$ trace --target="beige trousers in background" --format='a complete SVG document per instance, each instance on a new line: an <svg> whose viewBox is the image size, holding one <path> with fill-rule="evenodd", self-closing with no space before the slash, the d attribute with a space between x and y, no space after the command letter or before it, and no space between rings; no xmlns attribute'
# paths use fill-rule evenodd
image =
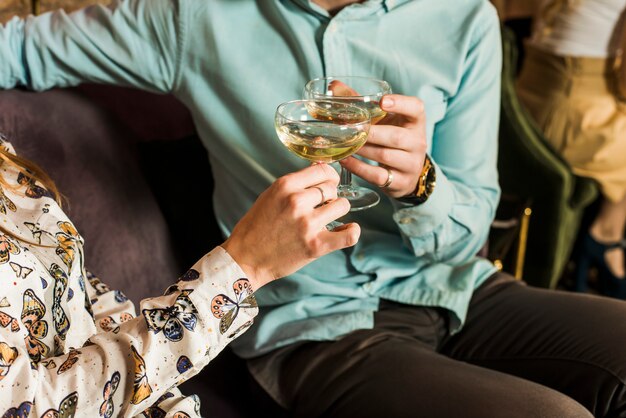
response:
<svg viewBox="0 0 626 418"><path fill-rule="evenodd" d="M618 101L611 91L609 85L611 77L607 60L576 57L560 57L527 45L526 56L517 85L519 98L534 118L550 143L572 167L576 174L594 179L599 183L603 196L613 202L621 201L626 195L626 103Z"/></svg>

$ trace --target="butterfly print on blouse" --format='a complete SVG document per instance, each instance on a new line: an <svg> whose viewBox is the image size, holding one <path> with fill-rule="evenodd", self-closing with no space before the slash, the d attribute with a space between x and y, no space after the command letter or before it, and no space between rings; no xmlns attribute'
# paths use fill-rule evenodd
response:
<svg viewBox="0 0 626 418"><path fill-rule="evenodd" d="M227 338L231 339L236 337L238 335L243 331L249 327L253 324L253 320L249 320L239 327L234 331L227 335Z"/></svg>
<svg viewBox="0 0 626 418"><path fill-rule="evenodd" d="M74 226L69 222L65 221L61 221L56 224L59 227L60 231L55 234L58 244L56 251L56 253L67 267L71 269L75 257L76 249L76 242L82 242L81 238Z"/></svg>
<svg viewBox="0 0 626 418"><path fill-rule="evenodd" d="M131 345L131 349L135 366L134 370L133 393L131 400L131 404L138 404L149 397L151 395L152 391L147 378L145 361L137 351L134 346Z"/></svg>
<svg viewBox="0 0 626 418"><path fill-rule="evenodd" d="M110 291L110 288L104 283L96 276L90 272L88 270L87 275L87 279L89 283L95 290L97 295L99 296L104 294Z"/></svg>
<svg viewBox="0 0 626 418"><path fill-rule="evenodd" d="M117 290L115 290L114 293L114 298L117 303L123 303L129 300L121 291Z"/></svg>
<svg viewBox="0 0 626 418"><path fill-rule="evenodd" d="M12 269L15 273L18 278L25 279L33 270L33 269L26 267L22 266L17 263L10 261L9 264Z"/></svg>
<svg viewBox="0 0 626 418"><path fill-rule="evenodd" d="M92 307L92 304L90 300L89 295L87 291L83 291L83 297L84 301L83 305L85 310L90 316L94 322L95 324L95 318Z"/></svg>
<svg viewBox="0 0 626 418"><path fill-rule="evenodd" d="M99 415L104 417L109 418L113 417L114 409L113 397L118 387L120 380L120 373L116 371L113 374L110 380L106 382L103 390L103 394L104 400L100 407Z"/></svg>
<svg viewBox="0 0 626 418"><path fill-rule="evenodd" d="M177 370L180 374L182 374L193 368L193 365L191 361L188 357L183 355L179 357L176 364Z"/></svg>
<svg viewBox="0 0 626 418"><path fill-rule="evenodd" d="M119 315L119 323L114 320L113 317L109 316L103 318L99 320L99 325L102 330L106 332L112 332L116 334L120 331L120 324L128 321L134 318L129 312L124 312Z"/></svg>
<svg viewBox="0 0 626 418"><path fill-rule="evenodd" d="M78 356L83 353L77 350L71 350L68 354L67 358L59 367L57 371L58 376L59 375L67 371L72 368L74 364L78 361Z"/></svg>
<svg viewBox="0 0 626 418"><path fill-rule="evenodd" d="M7 213L7 209L8 209L13 212L16 212L17 208L13 201L5 194L3 189L4 188L0 187L0 213L5 214Z"/></svg>
<svg viewBox="0 0 626 418"><path fill-rule="evenodd" d="M51 235L48 231L43 230L39 225L39 223L27 222L23 222L24 225L28 228L32 235L34 240L36 240L37 244L41 244L42 234Z"/></svg>
<svg viewBox="0 0 626 418"><path fill-rule="evenodd" d="M29 356L34 364L39 363L43 357L47 357L50 351L49 347L41 341L48 333L48 324L43 318L45 314L45 307L41 301L37 298L32 289L28 289L24 292L23 299L23 308L21 316L21 320L29 333L25 338L25 342Z"/></svg>
<svg viewBox="0 0 626 418"><path fill-rule="evenodd" d="M18 350L14 347L12 347L7 344L3 342L0 342L0 382L9 372L11 366L18 356Z"/></svg>
<svg viewBox="0 0 626 418"><path fill-rule="evenodd" d="M119 319L120 323L124 323L134 319L134 317L131 313L127 312L123 312L119 314Z"/></svg>
<svg viewBox="0 0 626 418"><path fill-rule="evenodd" d="M57 410L52 408L46 411L40 418L75 418L78 401L78 392L73 392L61 401Z"/></svg>
<svg viewBox="0 0 626 418"><path fill-rule="evenodd" d="M54 360L51 359L51 360L42 361L40 364L44 366L47 369L55 369L57 366Z"/></svg>
<svg viewBox="0 0 626 418"><path fill-rule="evenodd" d="M85 284L85 280L83 275L81 274L80 274L78 279L79 287L82 292L84 292L86 291Z"/></svg>
<svg viewBox="0 0 626 418"><path fill-rule="evenodd" d="M165 418L166 413L159 405L167 399L174 397L174 394L170 392L166 392L151 406L142 412L141 416L145 418Z"/></svg>
<svg viewBox="0 0 626 418"><path fill-rule="evenodd" d="M70 323L61 305L63 294L64 294L68 284L68 279L66 273L56 264L51 264L49 271L50 275L54 278L54 297L52 307L53 322L59 339L64 340L67 332L70 326Z"/></svg>
<svg viewBox="0 0 626 418"><path fill-rule="evenodd" d="M200 408L201 404L199 396L195 394L191 395L190 394L190 398L194 401L194 411L197 416L200 416Z"/></svg>
<svg viewBox="0 0 626 418"><path fill-rule="evenodd" d="M6 411L2 416L2 418L28 418L32 407L32 402L23 402L17 407L13 407Z"/></svg>
<svg viewBox="0 0 626 418"><path fill-rule="evenodd" d="M220 333L225 334L234 322L241 309L257 308L257 303L250 284L247 279L243 278L238 280L233 284L233 288L235 296L235 301L222 293L214 297L211 303L211 310L214 316L220 320Z"/></svg>
<svg viewBox="0 0 626 418"><path fill-rule="evenodd" d="M142 412L140 416L144 418L165 418L166 416L166 411L165 411L161 408L159 406L153 405L148 408Z"/></svg>
<svg viewBox="0 0 626 418"><path fill-rule="evenodd" d="M173 284L169 286L168 286L164 292L163 296L168 296L178 292L180 291L180 289L177 284Z"/></svg>
<svg viewBox="0 0 626 418"><path fill-rule="evenodd" d="M31 176L24 173L20 172L17 178L18 183L26 188L25 195L30 198L38 199L44 196L52 197L50 193L44 188L36 184L35 180Z"/></svg>
<svg viewBox="0 0 626 418"><path fill-rule="evenodd" d="M167 308L145 309L142 312L146 320L148 328L155 334L162 332L169 341L177 342L183 339L185 328L189 331L194 331L197 321L197 310L188 296L194 290L183 290L177 298L173 306Z"/></svg>
<svg viewBox="0 0 626 418"><path fill-rule="evenodd" d="M3 234L0 237L0 264L7 263L10 259L11 254L15 255L20 253L19 247L14 243L12 239L7 236Z"/></svg>
<svg viewBox="0 0 626 418"><path fill-rule="evenodd" d="M103 331L108 332L112 332L116 334L118 333L120 329L119 324L110 316L106 316L108 317L101 318L98 323L99 326Z"/></svg>
<svg viewBox="0 0 626 418"><path fill-rule="evenodd" d="M200 273L196 270L194 269L190 269L182 275L179 279L179 281L183 281L187 282L191 281L196 280L200 277Z"/></svg>
<svg viewBox="0 0 626 418"><path fill-rule="evenodd" d="M4 328L10 327L11 332L18 332L20 328L19 324L17 320L17 319L6 313L2 312L0 312L0 326Z"/></svg>

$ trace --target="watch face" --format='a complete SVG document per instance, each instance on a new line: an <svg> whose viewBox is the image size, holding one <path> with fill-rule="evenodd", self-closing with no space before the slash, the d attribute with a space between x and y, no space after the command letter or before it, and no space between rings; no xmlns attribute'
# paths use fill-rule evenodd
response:
<svg viewBox="0 0 626 418"><path fill-rule="evenodd" d="M425 202L433 192L436 182L436 171L429 158L426 157L424 165L416 189L412 195L406 196L397 200L410 204L417 205Z"/></svg>
<svg viewBox="0 0 626 418"><path fill-rule="evenodd" d="M426 188L425 193L426 197L430 196L434 190L436 183L436 172L434 168L435 167L431 165L426 176L426 180L425 184Z"/></svg>

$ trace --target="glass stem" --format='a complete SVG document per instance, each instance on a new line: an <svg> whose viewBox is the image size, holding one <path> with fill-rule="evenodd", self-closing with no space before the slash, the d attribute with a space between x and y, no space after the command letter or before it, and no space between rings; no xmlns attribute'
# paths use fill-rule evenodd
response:
<svg viewBox="0 0 626 418"><path fill-rule="evenodd" d="M355 196L355 192L352 186L352 173L347 169L341 166L340 177L340 183L338 189L338 197L348 197Z"/></svg>

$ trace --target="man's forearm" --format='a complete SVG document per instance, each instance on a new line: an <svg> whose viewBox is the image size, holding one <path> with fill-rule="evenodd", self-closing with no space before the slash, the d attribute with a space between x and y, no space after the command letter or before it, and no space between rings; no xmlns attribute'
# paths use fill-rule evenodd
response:
<svg viewBox="0 0 626 418"><path fill-rule="evenodd" d="M22 20L15 17L0 28L0 88L8 89L19 85L38 90L76 85L83 82L123 85L158 92L171 92L175 83L182 46L180 24L180 2L176 0L127 0L110 7L96 5L68 14L61 10Z"/></svg>
<svg viewBox="0 0 626 418"><path fill-rule="evenodd" d="M27 72L23 62L22 56L24 31L24 21L17 18L13 18L4 25L0 26L0 88L6 89L25 84L25 75Z"/></svg>

